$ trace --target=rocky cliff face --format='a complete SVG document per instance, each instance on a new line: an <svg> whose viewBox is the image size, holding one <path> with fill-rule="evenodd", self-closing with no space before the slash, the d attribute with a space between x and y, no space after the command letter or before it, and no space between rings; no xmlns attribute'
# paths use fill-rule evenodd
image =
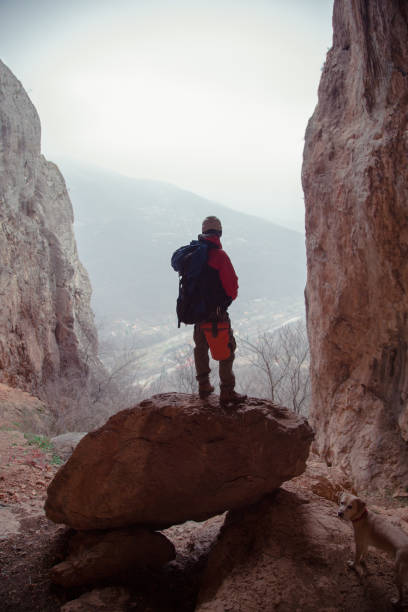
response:
<svg viewBox="0 0 408 612"><path fill-rule="evenodd" d="M1 137L0 160L0 290L1 299L0 320L0 381L33 392L54 402L57 409L61 408L64 396L71 397L77 391L83 392L93 368L97 367L96 354L96 336L90 304L91 288L87 274L79 261L72 227L73 219L72 209L63 178L56 166L46 161L40 150L40 123L37 113L22 86L5 65L0 62L0 121Z"/></svg>
<svg viewBox="0 0 408 612"><path fill-rule="evenodd" d="M312 419L316 430L318 449L329 464L336 463L351 471L357 486L408 485L408 403L408 164L408 4L391 0L335 0L333 20L334 36L321 79L318 105L308 125L304 152L303 183L306 200L306 217L308 276L306 291L308 326L311 347L313 399Z"/></svg>

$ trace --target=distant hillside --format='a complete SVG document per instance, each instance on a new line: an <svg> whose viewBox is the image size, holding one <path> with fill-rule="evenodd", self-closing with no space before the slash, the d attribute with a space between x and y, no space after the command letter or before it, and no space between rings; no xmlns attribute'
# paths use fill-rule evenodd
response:
<svg viewBox="0 0 408 612"><path fill-rule="evenodd" d="M75 213L75 230L80 256L90 275L93 289L93 306L97 315L106 319L121 319L134 320L139 317L151 319L174 313L178 284L177 274L170 268L170 256L176 248L197 238L203 217L213 213L221 218L224 230L222 242L232 261L239 277L241 308L247 302L256 298L265 298L277 300L302 299L306 270L304 238L301 234L256 217L237 212L166 183L128 178L91 167L62 162L60 166L66 180Z"/></svg>

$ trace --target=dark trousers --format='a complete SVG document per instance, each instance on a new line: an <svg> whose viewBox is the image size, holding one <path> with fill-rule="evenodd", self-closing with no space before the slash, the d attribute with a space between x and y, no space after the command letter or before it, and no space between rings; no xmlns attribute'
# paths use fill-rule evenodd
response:
<svg viewBox="0 0 408 612"><path fill-rule="evenodd" d="M199 324L194 325L194 344L195 342L194 355L197 381L201 384L206 383L209 379L210 370L209 357L209 347L204 333L201 329ZM233 390L235 386L235 378L232 367L235 355L236 343L234 338L232 329L230 327L230 341L231 355L227 359L219 361L220 390Z"/></svg>

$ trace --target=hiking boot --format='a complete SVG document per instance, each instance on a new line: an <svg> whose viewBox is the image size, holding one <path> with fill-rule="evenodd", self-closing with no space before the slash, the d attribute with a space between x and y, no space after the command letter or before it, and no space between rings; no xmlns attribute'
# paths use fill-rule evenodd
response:
<svg viewBox="0 0 408 612"><path fill-rule="evenodd" d="M220 406L226 406L232 404L237 405L243 403L247 399L247 395L242 395L238 393L233 390L221 390L220 397Z"/></svg>
<svg viewBox="0 0 408 612"><path fill-rule="evenodd" d="M202 400L206 398L214 392L214 388L209 381L207 381L203 383L199 383L199 396Z"/></svg>

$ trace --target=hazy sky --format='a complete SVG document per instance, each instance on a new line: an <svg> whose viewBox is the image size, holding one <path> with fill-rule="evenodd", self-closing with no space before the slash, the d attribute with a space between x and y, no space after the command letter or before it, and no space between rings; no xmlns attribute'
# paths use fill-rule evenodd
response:
<svg viewBox="0 0 408 612"><path fill-rule="evenodd" d="M165 180L219 202L299 229L303 229L303 196L300 179L304 132L317 101L317 90L321 69L332 38L331 19L333 0L79 0L0 0L0 57L22 83L38 110L42 125L42 149L47 158L54 161L64 156L102 166L133 177Z"/></svg>

